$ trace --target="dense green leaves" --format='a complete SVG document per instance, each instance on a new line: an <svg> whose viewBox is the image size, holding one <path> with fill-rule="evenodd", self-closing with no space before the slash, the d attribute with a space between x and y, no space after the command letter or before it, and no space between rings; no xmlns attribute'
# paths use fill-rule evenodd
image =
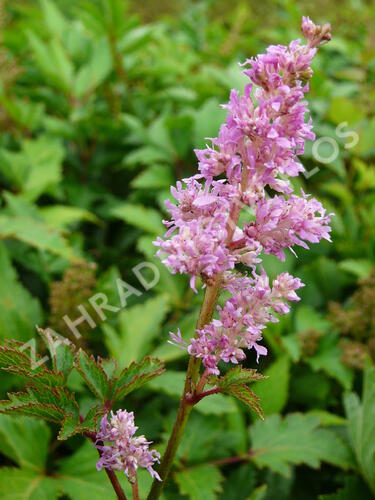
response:
<svg viewBox="0 0 375 500"><path fill-rule="evenodd" d="M81 349L74 356L72 347L68 341L64 341L60 338L54 339L50 330L40 330L41 335L48 347L52 360L52 370L47 368L48 356L41 359L35 356L35 345L31 344L30 355L26 355L24 346L16 341L10 341L4 346L0 346L0 367L9 372L25 377L29 381L25 392L8 393L9 400L0 401L0 412L10 414L32 416L57 423L61 426L58 439L65 440L76 434L96 431L99 419L115 403L153 378L163 373L164 367L161 362L149 357L145 358L139 363L135 363L124 369L117 375L117 363L112 360L96 359ZM75 395L63 386L73 367L78 371L90 390L100 402L91 406L84 415L80 411Z"/></svg>

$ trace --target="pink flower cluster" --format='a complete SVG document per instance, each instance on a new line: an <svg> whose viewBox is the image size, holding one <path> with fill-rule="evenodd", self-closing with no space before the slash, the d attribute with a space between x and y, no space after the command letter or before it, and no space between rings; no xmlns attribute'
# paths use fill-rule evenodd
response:
<svg viewBox="0 0 375 500"><path fill-rule="evenodd" d="M270 46L265 53L244 63L244 72L250 79L242 95L232 89L228 105L223 106L228 110L226 122L221 126L218 136L204 149L195 151L198 161L199 174L180 182L170 190L177 203L165 202L172 219L165 222L168 229L164 239L160 238L154 243L159 247L158 254L173 272L185 273L191 275L191 287L195 290L196 277L200 277L206 286L218 279L231 296L223 308L218 307L218 318L199 330L188 346L189 354L201 358L209 373L219 374L218 361L237 363L245 358L244 349L255 348L258 357L267 353L266 347L259 345L262 330L268 321L277 321L274 313L285 314L290 310L285 301L300 300L294 291L303 286L299 279L283 272L271 285L262 267L257 274L256 267L261 261L261 253L272 254L284 261L284 249L292 250L295 245L308 248L308 243L317 243L323 238L330 241L330 216L318 201L303 193L295 195L287 177L295 177L305 170L297 158L304 152L305 141L314 139L311 118L306 119L308 109L304 94L309 90L308 81L312 74L310 64L319 46L330 39L330 25L318 26L305 16L302 21L302 32L307 41L304 46L298 39L287 46ZM249 275L239 275L234 267L240 263L250 267ZM248 214L248 220L239 225L240 215L244 208ZM172 339L183 346L180 333Z"/></svg>
<svg viewBox="0 0 375 500"><path fill-rule="evenodd" d="M158 474L153 468L154 462L159 462L160 454L154 450L149 450L149 443L144 436L133 436L138 428L134 424L134 417L133 412L128 412L125 410L118 410L115 415L112 411L110 420L109 422L107 413L102 419L100 429L96 436L96 447L100 453L100 458L97 464L97 470L99 471L103 468L114 470L123 470L131 482L135 481L138 467L146 468L149 472L151 476L161 480Z"/></svg>

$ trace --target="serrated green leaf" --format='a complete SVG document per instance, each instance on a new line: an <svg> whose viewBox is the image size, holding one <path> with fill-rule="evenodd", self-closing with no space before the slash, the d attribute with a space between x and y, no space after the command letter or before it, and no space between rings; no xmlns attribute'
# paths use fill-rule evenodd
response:
<svg viewBox="0 0 375 500"><path fill-rule="evenodd" d="M240 366L236 366L228 371L224 376L218 379L216 377L212 379L212 383L225 390L229 388L233 385L240 385L254 382L265 378L265 376L259 373L254 369L243 368Z"/></svg>
<svg viewBox="0 0 375 500"><path fill-rule="evenodd" d="M39 334L41 335L49 351L52 361L53 368L56 373L61 373L65 381L72 370L74 362L74 346L68 339L56 338L49 329L44 330L42 329L38 329Z"/></svg>
<svg viewBox="0 0 375 500"><path fill-rule="evenodd" d="M99 420L107 411L104 406L99 404L100 405L93 405L88 411L85 417L81 420L77 414L70 414L66 415L62 424L60 431L58 435L58 440L66 440L77 434L82 434L86 432L92 433L96 433L98 429L98 425Z"/></svg>
<svg viewBox="0 0 375 500"><path fill-rule="evenodd" d="M262 419L264 418L262 408L260 404L260 401L258 397L254 392L254 391L244 384L240 385L231 385L225 392L233 396L242 402L248 407L252 410Z"/></svg>
<svg viewBox="0 0 375 500"><path fill-rule="evenodd" d="M152 357L145 357L140 363L134 362L128 367L123 369L119 376L114 381L112 391L113 396L112 398L114 402L122 399L129 393L158 376L164 373L165 369L162 362Z"/></svg>
<svg viewBox="0 0 375 500"><path fill-rule="evenodd" d="M256 422L250 429L250 435L252 443L251 456L256 465L260 467L270 467L273 471L289 477L291 473L291 466L303 463L313 468L319 467L321 460L346 469L354 466L353 459L348 447L340 437L332 431L318 428L319 424L319 418L300 414L291 414L283 419L278 415L273 415L266 418L264 422Z"/></svg>
<svg viewBox="0 0 375 500"><path fill-rule="evenodd" d="M43 419L52 422L60 423L64 417L64 412L57 407L51 404L42 404L34 401L20 405L20 404L12 406L7 402L0 402L0 413L4 413L25 416L35 417Z"/></svg>
<svg viewBox="0 0 375 500"><path fill-rule="evenodd" d="M102 401L105 403L110 393L110 382L105 371L99 362L97 362L93 356L89 357L81 348L76 357L76 368L84 379L90 390Z"/></svg>
<svg viewBox="0 0 375 500"><path fill-rule="evenodd" d="M4 413L39 417L43 419L61 424L68 415L77 422L79 421L79 409L76 401L74 395L70 393L64 388L56 386L55 388L43 387L28 387L27 392L9 393L9 400L0 401L0 412Z"/></svg>
<svg viewBox="0 0 375 500"><path fill-rule="evenodd" d="M174 477L179 487L180 493L187 496L192 500L216 500L216 493L221 492L221 483L223 478L219 470L215 467L211 465L202 465L175 473Z"/></svg>

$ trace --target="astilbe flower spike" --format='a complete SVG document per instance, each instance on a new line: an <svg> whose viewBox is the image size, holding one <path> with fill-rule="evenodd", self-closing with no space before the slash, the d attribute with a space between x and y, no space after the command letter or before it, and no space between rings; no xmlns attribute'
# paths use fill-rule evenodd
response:
<svg viewBox="0 0 375 500"><path fill-rule="evenodd" d="M98 472L103 468L124 472L131 482L135 482L138 467L145 468L148 470L151 476L161 480L158 474L153 468L154 463L159 462L160 454L155 450L149 450L150 442L143 436L134 436L138 428L134 424L134 414L125 410L118 410L115 415L112 411L108 421L108 413L102 418L100 428L96 436L96 441L95 445L101 455L97 465Z"/></svg>
<svg viewBox="0 0 375 500"><path fill-rule="evenodd" d="M191 356L201 358L208 374L219 375L219 361L237 363L245 359L245 349L254 349L257 357L267 354L267 350L261 343L263 330L268 322L279 321L275 315L289 313L288 301L299 301L296 290L305 285L287 273L282 273L272 283L260 265L262 253L274 255L281 260L285 259L285 250L298 246L308 249L308 244L319 242L323 238L330 241L330 216L319 202L304 193L294 193L288 177L297 177L304 169L297 157L304 152L305 141L315 139L304 94L309 90L308 80L312 77L311 62L319 46L330 40L330 25L318 26L305 16L302 21L302 32L308 43L293 41L287 46L270 46L265 53L244 62L244 73L250 80L241 96L236 90L231 90L229 103L223 106L229 113L218 134L204 150L196 150L199 173L170 189L177 203L165 202L172 219L164 222L168 229L164 238L157 238L158 254L172 271L190 275L191 288L196 292L196 278L200 278L206 286L219 281L221 288L231 295L224 306L217 308L218 317L196 331L195 337L186 345L180 334L172 334L173 343L188 350ZM240 226L239 216L242 208L253 215ZM236 269L236 264L244 264L249 267L249 273L240 275Z"/></svg>

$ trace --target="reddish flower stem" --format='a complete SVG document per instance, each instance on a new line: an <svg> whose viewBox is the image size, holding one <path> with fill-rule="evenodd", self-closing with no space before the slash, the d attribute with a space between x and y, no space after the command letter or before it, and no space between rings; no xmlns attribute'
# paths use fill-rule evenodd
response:
<svg viewBox="0 0 375 500"><path fill-rule="evenodd" d="M132 486L133 500L139 500L138 482L138 480L137 480L133 483L131 483Z"/></svg>

